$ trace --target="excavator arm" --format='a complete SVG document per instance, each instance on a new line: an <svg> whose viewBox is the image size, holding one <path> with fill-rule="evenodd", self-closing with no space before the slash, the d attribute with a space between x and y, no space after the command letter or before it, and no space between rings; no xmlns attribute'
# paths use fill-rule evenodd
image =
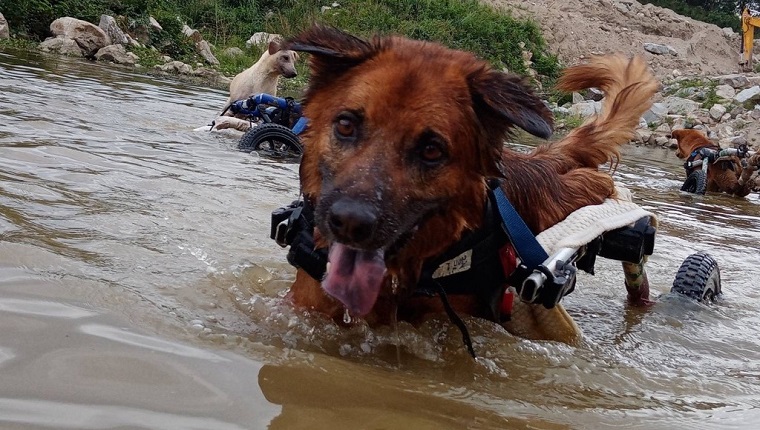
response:
<svg viewBox="0 0 760 430"><path fill-rule="evenodd" d="M752 56L754 40L754 28L760 26L760 17L755 17L751 15L748 8L745 8L741 16L742 28L742 36L741 57L739 63L743 71L752 71L753 66L752 63Z"/></svg>

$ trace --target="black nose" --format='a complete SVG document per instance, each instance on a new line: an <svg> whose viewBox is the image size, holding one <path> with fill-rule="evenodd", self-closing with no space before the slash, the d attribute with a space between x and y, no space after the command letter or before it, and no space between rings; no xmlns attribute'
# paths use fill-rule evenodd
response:
<svg viewBox="0 0 760 430"><path fill-rule="evenodd" d="M370 204L349 199L341 199L332 204L328 212L328 221L329 227L334 236L342 243L358 245L371 238L376 226L378 218L376 209Z"/></svg>

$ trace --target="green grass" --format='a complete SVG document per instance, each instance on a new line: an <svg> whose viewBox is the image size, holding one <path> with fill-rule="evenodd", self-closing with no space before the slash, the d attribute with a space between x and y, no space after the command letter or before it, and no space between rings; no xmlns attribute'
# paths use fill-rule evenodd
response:
<svg viewBox="0 0 760 430"><path fill-rule="evenodd" d="M30 50L36 48L38 44L36 41L29 40L24 38L13 37L6 39L0 39L0 48L8 48L17 49Z"/></svg>
<svg viewBox="0 0 760 430"><path fill-rule="evenodd" d="M343 0L339 6L322 13L320 7L333 2L317 0L16 0L3 7L3 12L10 24L10 28L26 38L38 41L44 39L50 22L56 17L69 16L97 23L101 13L126 17L127 26L147 22L148 16L154 16L164 28L164 32L150 32L151 41L162 53L193 65L200 60L180 31L182 21L200 31L206 40L215 46L214 53L220 61L219 71L232 76L258 60L258 53L245 47L244 43L254 32L263 31L292 36L316 22L332 25L352 33L368 37L375 34L398 34L416 39L436 41L453 48L471 51L498 68L521 74L526 72L520 45L533 54L533 66L542 81L551 82L559 73L561 67L556 56L550 54L537 24L529 20L519 20L506 13L496 11L476 0ZM222 54L224 48L235 46L245 50L246 56L232 57ZM143 51L134 51L149 64L157 58Z"/></svg>

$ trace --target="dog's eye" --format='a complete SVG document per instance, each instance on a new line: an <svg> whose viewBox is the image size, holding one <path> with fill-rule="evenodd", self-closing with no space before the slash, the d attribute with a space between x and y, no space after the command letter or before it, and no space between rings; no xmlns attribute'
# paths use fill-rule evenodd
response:
<svg viewBox="0 0 760 430"><path fill-rule="evenodd" d="M429 162L435 162L441 159L443 155L443 152L439 146L435 144L430 143L425 145L420 154L422 159Z"/></svg>
<svg viewBox="0 0 760 430"><path fill-rule="evenodd" d="M334 123L334 133L337 139L343 142L350 142L356 139L358 132L358 119L354 114L347 112L342 112L337 118Z"/></svg>
<svg viewBox="0 0 760 430"><path fill-rule="evenodd" d="M432 167L441 163L446 159L447 155L445 148L445 145L441 137L432 131L426 131L419 139L417 147L417 155L422 162L427 165Z"/></svg>

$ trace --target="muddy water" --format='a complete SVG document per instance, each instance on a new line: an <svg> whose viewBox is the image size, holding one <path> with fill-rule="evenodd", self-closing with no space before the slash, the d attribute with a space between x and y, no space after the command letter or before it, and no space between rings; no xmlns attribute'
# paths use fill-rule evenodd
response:
<svg viewBox="0 0 760 430"><path fill-rule="evenodd" d="M755 428L760 424L760 285L760 202L756 194L740 200L714 195L698 197L677 192L683 175L672 151L628 146L615 176L633 190L637 202L659 215L660 229L649 271L657 305L647 311L625 307L619 263L600 261L595 276L586 275L565 304L584 331L584 342L578 347L519 339L483 321L467 320L481 358L473 362L462 347L459 332L443 317L419 326L341 328L317 316L293 311L281 298L294 272L285 262L285 252L268 239L269 212L297 197L297 166L234 151L235 137L190 131L209 122L226 98L222 92L59 58L3 52L0 61L0 428L19 429L292 429L379 428L450 429ZM710 252L721 264L725 295L715 306L699 305L668 295L675 272L685 256L701 249Z"/></svg>

